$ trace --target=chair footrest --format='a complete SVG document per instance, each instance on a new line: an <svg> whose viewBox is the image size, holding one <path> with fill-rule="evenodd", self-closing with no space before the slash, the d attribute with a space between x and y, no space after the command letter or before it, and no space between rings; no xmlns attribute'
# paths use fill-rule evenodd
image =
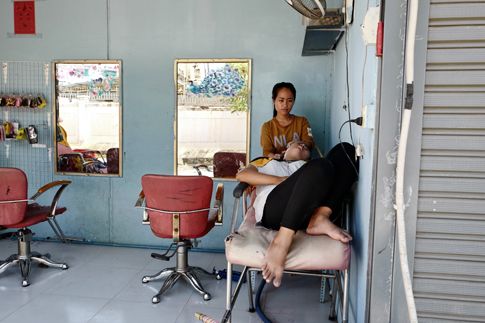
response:
<svg viewBox="0 0 485 323"><path fill-rule="evenodd" d="M151 253L151 257L155 259L166 261L169 261L170 259L171 258L167 256L162 254L155 253Z"/></svg>

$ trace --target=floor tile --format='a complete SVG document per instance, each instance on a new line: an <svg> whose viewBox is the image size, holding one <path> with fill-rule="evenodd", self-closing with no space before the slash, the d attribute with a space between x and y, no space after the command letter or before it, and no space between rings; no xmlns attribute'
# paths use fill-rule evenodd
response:
<svg viewBox="0 0 485 323"><path fill-rule="evenodd" d="M50 294L58 294L72 296L94 297L110 299L116 296L140 270L133 269L119 268L97 265L87 264L75 269L69 270L71 274L58 283L56 287L48 291Z"/></svg>
<svg viewBox="0 0 485 323"><path fill-rule="evenodd" d="M22 307L1 321L3 323L16 323L25 321L26 318L31 318L37 323L83 323L88 321L102 308L106 305L107 300L79 297L71 297L67 298L60 295L42 295L42 297L38 297Z"/></svg>
<svg viewBox="0 0 485 323"><path fill-rule="evenodd" d="M285 275L283 279L282 284L278 289L270 285L266 285L261 298L261 303L266 312L271 313L276 313L284 315L292 315L297 317L301 317L302 321L312 320L310 318L327 318L329 311L329 301L323 304L319 302L320 288L320 278L316 277L300 276L296 276ZM281 306L281 304L291 304L291 306Z"/></svg>
<svg viewBox="0 0 485 323"><path fill-rule="evenodd" d="M26 304L30 301L34 299L34 298L31 294L14 291L7 291L0 287L0 321L8 316Z"/></svg>
<svg viewBox="0 0 485 323"><path fill-rule="evenodd" d="M143 302L137 303L118 300L114 300L106 306L89 321L89 323L105 323L110 322L123 323L146 322L155 322L174 323L182 310L184 305L182 304L177 305L171 304L169 308L151 304L151 302Z"/></svg>
<svg viewBox="0 0 485 323"><path fill-rule="evenodd" d="M93 246L95 249L95 256L89 259L89 263L93 265L109 266L119 268L142 269L146 266L149 260L149 254L146 249L134 248L119 247L99 246Z"/></svg>
<svg viewBox="0 0 485 323"><path fill-rule="evenodd" d="M17 242L16 240L4 239L5 240L0 240L0 260L4 260L12 254L17 253Z"/></svg>

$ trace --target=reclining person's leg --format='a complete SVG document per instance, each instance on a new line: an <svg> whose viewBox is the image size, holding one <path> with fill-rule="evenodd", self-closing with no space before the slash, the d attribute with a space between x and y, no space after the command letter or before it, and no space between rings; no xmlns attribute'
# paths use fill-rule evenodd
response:
<svg viewBox="0 0 485 323"><path fill-rule="evenodd" d="M353 183L357 180L358 160L355 159L355 147L347 143L337 144L327 155L325 158L333 163L335 171L335 180L331 190L325 200L323 200L321 205L326 205L316 210L311 220L307 229L307 233L316 235L321 234L327 234L332 237L336 234L341 236L343 234L350 240L351 236L347 233L334 225L328 213L328 208L337 213L342 199L349 191ZM330 222L334 229L329 232L329 228ZM346 238L336 239L346 243Z"/></svg>
<svg viewBox="0 0 485 323"><path fill-rule="evenodd" d="M265 205L262 222L267 228L280 229L268 249L263 267L263 276L268 282L272 281L277 288L280 284L285 261L296 230L305 229L311 234L326 234L336 240L346 243L352 239L350 235L333 223L330 219L332 209L338 207L340 201L357 178L356 170L358 166L356 160L352 159L355 151L352 145L346 143L335 147L327 154L327 159L319 159L310 161L286 180L277 186L269 195Z"/></svg>
<svg viewBox="0 0 485 323"><path fill-rule="evenodd" d="M266 201L263 214L262 223L265 227L272 229L277 230L282 226L294 230L305 230L314 210L321 205L320 202L328 195L333 183L334 168L330 162L324 159L316 159L310 161L288 178L273 189Z"/></svg>
<svg viewBox="0 0 485 323"><path fill-rule="evenodd" d="M266 251L265 262L262 267L262 274L267 283L273 282L274 287L279 287L281 283L286 258L292 243L296 231L283 227L281 227Z"/></svg>
<svg viewBox="0 0 485 323"><path fill-rule="evenodd" d="M339 208L342 200L349 191L353 184L358 178L359 163L355 156L355 147L347 142L340 144L333 147L327 154L325 158L333 163L335 170L335 181L331 191L330 191L325 204L335 211Z"/></svg>
<svg viewBox="0 0 485 323"><path fill-rule="evenodd" d="M309 162L287 179L276 187L269 195L265 205L262 222L267 227L279 230L277 234L270 245L265 256L265 263L262 268L263 277L268 283L273 281L274 286L278 287L281 283L281 280L284 268L284 264L296 230L305 229L315 208L319 205L319 201L327 194L331 186L333 179L333 168L330 162L323 159L317 159Z"/></svg>

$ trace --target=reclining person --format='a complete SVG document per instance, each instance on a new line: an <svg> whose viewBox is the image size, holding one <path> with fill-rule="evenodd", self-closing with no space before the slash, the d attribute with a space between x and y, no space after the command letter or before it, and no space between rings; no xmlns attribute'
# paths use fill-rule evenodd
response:
<svg viewBox="0 0 485 323"><path fill-rule="evenodd" d="M264 227L279 231L268 248L262 268L263 277L268 283L272 282L276 288L280 286L286 258L295 234L297 230L305 230L308 235L327 235L333 239L346 243L353 239L350 234L333 223L331 217L332 213L337 210L343 197L348 191L357 178L357 170L358 164L355 158L355 148L347 143L337 145L328 153L326 157L310 160L310 152L303 142L290 142L285 153L283 161L267 158L258 159L239 172L236 177L238 181L245 182L256 187L256 198L254 202L256 221L260 221Z"/></svg>

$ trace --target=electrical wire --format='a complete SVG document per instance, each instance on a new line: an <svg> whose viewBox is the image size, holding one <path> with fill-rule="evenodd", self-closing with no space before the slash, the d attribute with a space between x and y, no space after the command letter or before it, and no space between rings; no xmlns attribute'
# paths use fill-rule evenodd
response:
<svg viewBox="0 0 485 323"><path fill-rule="evenodd" d="M346 90L347 106L348 120L351 120L351 114L350 95L349 72L349 60L348 43L348 39L349 29L350 28L346 27L345 36L345 42L346 62ZM349 122L349 126L350 138L353 146L354 145L355 147L355 143L353 138L352 127L352 126Z"/></svg>
<svg viewBox="0 0 485 323"><path fill-rule="evenodd" d="M409 0L408 5L408 24L406 30L406 40L405 57L406 97L404 103L404 108L401 126L401 131L398 150L398 156L396 168L396 216L400 263L402 274L403 284L407 305L409 320L412 323L417 323L418 321L414 297L413 294L411 276L408 263L404 214L405 205L404 204L404 178L406 151L411 115L413 95L414 71L414 55L418 5L417 0Z"/></svg>
<svg viewBox="0 0 485 323"><path fill-rule="evenodd" d="M351 157L348 155L346 150L341 139L341 132L345 124L348 123L356 122L359 118L355 119L351 119L347 120L341 124L338 135L339 142L345 154L349 160L357 176L358 178L359 176L359 172L355 166L355 164ZM355 156L354 157L355 159Z"/></svg>
<svg viewBox="0 0 485 323"><path fill-rule="evenodd" d="M263 311L261 307L260 301L261 295L265 285L266 285L266 281L263 279L262 279L255 296L255 309L257 314L262 321L264 323L272 323L272 321L268 319L268 318Z"/></svg>

